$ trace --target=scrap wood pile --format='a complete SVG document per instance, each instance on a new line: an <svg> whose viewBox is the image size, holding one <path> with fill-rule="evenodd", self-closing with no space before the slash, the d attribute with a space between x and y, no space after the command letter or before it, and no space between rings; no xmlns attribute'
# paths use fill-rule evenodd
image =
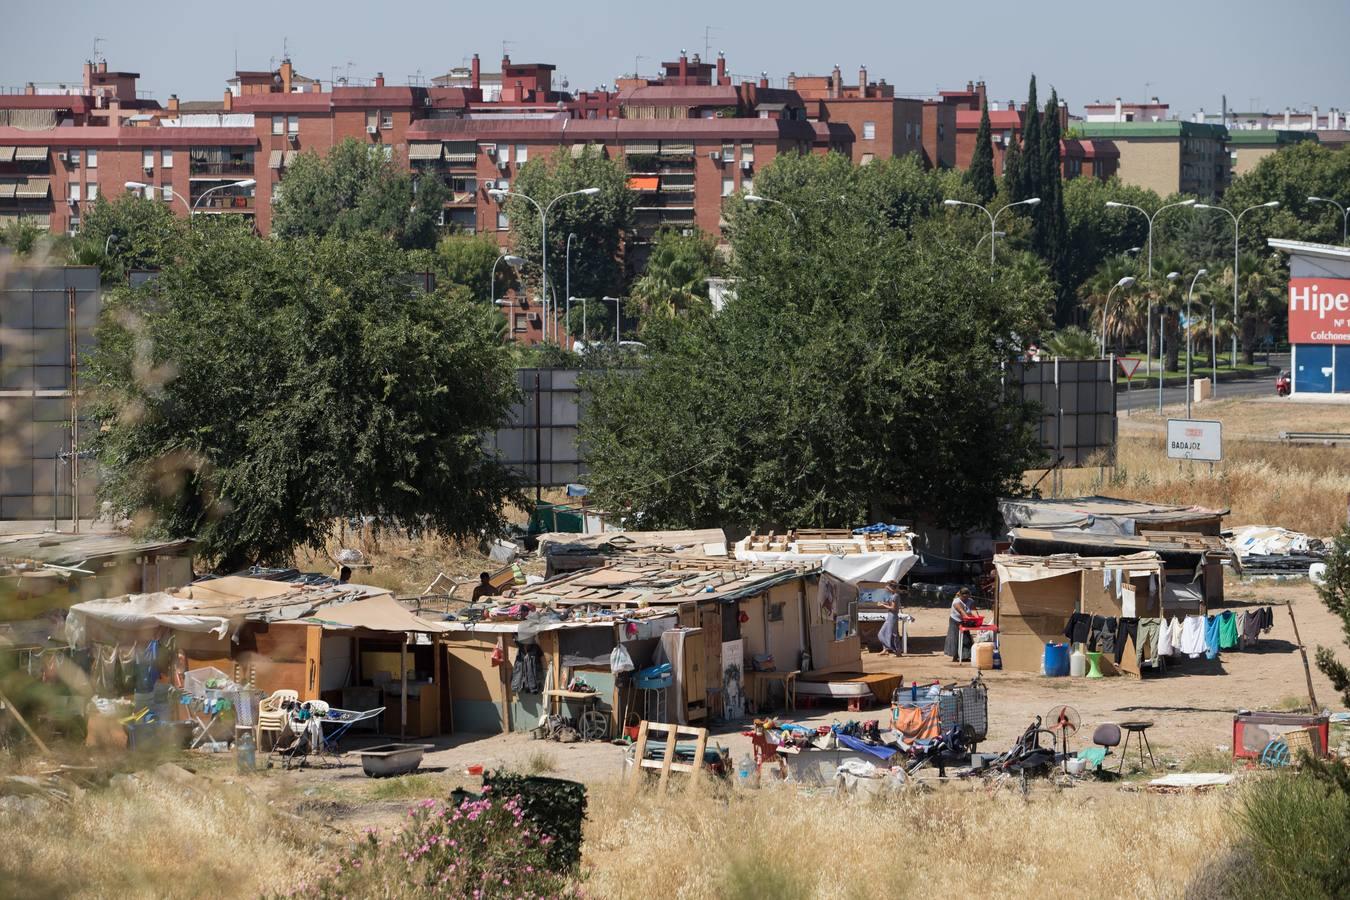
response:
<svg viewBox="0 0 1350 900"><path fill-rule="evenodd" d="M1254 525L1236 529L1226 541L1239 559L1244 574L1258 576L1283 575L1307 575L1312 565L1325 562L1327 555L1325 543L1320 539L1275 526Z"/></svg>

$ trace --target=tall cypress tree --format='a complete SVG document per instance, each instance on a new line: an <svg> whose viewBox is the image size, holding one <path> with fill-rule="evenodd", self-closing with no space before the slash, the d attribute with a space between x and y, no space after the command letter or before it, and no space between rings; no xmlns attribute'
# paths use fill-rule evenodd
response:
<svg viewBox="0 0 1350 900"><path fill-rule="evenodd" d="M987 99L982 106L982 114L969 169L966 174L966 180L980 198L981 202L987 203L997 192L994 170L990 120Z"/></svg>
<svg viewBox="0 0 1350 900"><path fill-rule="evenodd" d="M1025 198L1021 194L1021 153L1019 140L1015 138L1009 141L1005 153L1002 178L1004 189L1010 198L1010 202L1017 202Z"/></svg>
<svg viewBox="0 0 1350 900"><path fill-rule="evenodd" d="M1024 199L1040 196L1042 175L1043 171L1041 133L1035 74L1030 79L1027 103L1022 119L1022 148L1019 177L1020 186L1019 199Z"/></svg>
<svg viewBox="0 0 1350 900"><path fill-rule="evenodd" d="M1058 300L1056 314L1057 321L1065 322L1074 309L1075 303L1072 286L1068 284L1067 223L1063 201L1060 142L1061 136L1057 93L1054 89L1046 105L1041 124L1041 204L1035 209L1033 241L1035 248L1045 261L1057 286Z"/></svg>

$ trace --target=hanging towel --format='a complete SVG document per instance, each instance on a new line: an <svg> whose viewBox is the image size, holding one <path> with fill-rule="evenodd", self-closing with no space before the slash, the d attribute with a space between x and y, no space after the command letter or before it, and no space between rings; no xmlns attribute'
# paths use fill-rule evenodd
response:
<svg viewBox="0 0 1350 900"><path fill-rule="evenodd" d="M1205 658L1212 660L1217 658L1221 649L1220 624L1219 616L1215 615L1207 618L1205 622Z"/></svg>
<svg viewBox="0 0 1350 900"><path fill-rule="evenodd" d="M1236 616L1232 610L1226 610L1216 615L1219 626L1218 638L1220 650L1231 650L1238 647L1238 632Z"/></svg>
<svg viewBox="0 0 1350 900"><path fill-rule="evenodd" d="M1182 653L1194 658L1206 652L1206 637L1207 625L1205 617L1198 615L1185 617L1182 628L1182 637L1179 645Z"/></svg>
<svg viewBox="0 0 1350 900"><path fill-rule="evenodd" d="M1171 621L1171 635L1172 655L1177 656L1182 655L1183 621L1181 617L1173 617Z"/></svg>
<svg viewBox="0 0 1350 900"><path fill-rule="evenodd" d="M1158 630L1157 643L1157 656L1162 657L1171 656L1173 651L1171 633L1172 635L1171 624L1165 617L1162 619Z"/></svg>

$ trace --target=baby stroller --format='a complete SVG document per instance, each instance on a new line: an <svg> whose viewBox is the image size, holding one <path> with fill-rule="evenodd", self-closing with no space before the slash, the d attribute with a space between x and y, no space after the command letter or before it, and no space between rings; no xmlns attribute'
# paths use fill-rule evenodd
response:
<svg viewBox="0 0 1350 900"><path fill-rule="evenodd" d="M906 774L913 774L926 765L932 764L938 767L940 777L946 778L946 766L960 764L969 759L972 728L968 725L951 727L932 740L916 742L911 751L911 759L906 768Z"/></svg>
<svg viewBox="0 0 1350 900"><path fill-rule="evenodd" d="M1054 745L1057 736L1051 731L1042 727L1042 718L1037 716L1010 749L996 758L978 773L992 779L990 785L991 790L1013 777L1018 777L1023 795L1029 792L1028 778L1035 776L1043 776L1055 771L1055 752ZM1042 746L1042 735L1049 738L1049 747Z"/></svg>

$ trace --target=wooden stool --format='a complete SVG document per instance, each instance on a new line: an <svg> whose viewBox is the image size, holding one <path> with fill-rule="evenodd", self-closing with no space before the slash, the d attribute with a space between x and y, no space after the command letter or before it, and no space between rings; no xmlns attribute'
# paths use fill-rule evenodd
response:
<svg viewBox="0 0 1350 900"><path fill-rule="evenodd" d="M1121 759L1118 768L1118 774L1123 771L1123 766L1131 736L1137 737L1136 743L1139 751L1141 768L1144 764L1144 758L1145 748L1147 748L1148 758L1151 767L1156 769L1156 764L1146 732L1154 723L1150 721L1133 721L1120 723L1120 728L1127 732L1121 748Z"/></svg>

